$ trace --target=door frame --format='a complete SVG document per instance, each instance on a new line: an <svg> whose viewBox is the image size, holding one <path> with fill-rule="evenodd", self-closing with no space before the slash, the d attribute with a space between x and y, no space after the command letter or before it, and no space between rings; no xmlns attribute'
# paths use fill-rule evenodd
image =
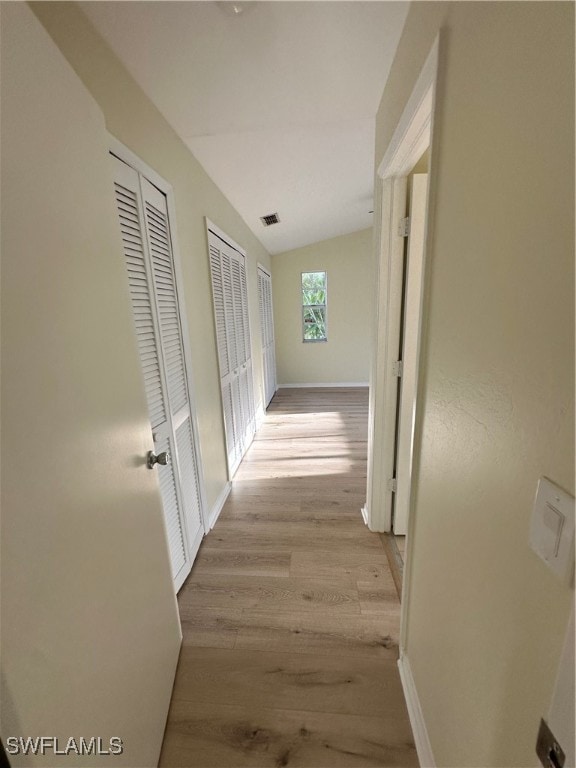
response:
<svg viewBox="0 0 576 768"><path fill-rule="evenodd" d="M218 343L215 324L215 339L218 362L219 386L223 435L225 439L226 460L228 479L230 484L240 464L254 439L258 423L258 416L254 394L254 349L250 316L248 255L246 250L241 246L206 216L205 218L206 244L209 260L210 246L210 231L244 258L244 265L246 277L246 293L248 328L248 338L250 345L250 361L252 380L252 405L254 416L254 431L236 466L233 469L229 459L228 446L228 439L224 411L224 403L222 395L222 378L220 366L220 356L218 348ZM209 265L211 286L212 302L214 323L216 323L211 267Z"/></svg>
<svg viewBox="0 0 576 768"><path fill-rule="evenodd" d="M278 391L277 380L276 360L275 351L275 331L273 309L272 275L271 270L259 262L257 262L257 276L260 269L270 280L271 292L270 301L272 316L272 324L274 331L273 352L274 350L274 392L272 396ZM261 401L257 416L257 423L260 424L264 421L266 410L272 398L271 397L269 402L266 402L267 396L265 389L265 373L263 369L262 374L264 388L264 392ZM264 357L264 349L262 346L262 360ZM261 330L262 320L260 316L260 328Z"/></svg>
<svg viewBox="0 0 576 768"><path fill-rule="evenodd" d="M398 222L405 216L407 177L426 149L430 147L429 185L427 195L422 284L425 284L429 242L432 179L434 160L433 128L436 98L439 45L439 35L434 42L395 130L387 150L378 168L378 187L381 203L375 223L376 263L376 323L372 353L368 447L367 501L362 513L371 531L390 532L392 522L392 489L390 481L393 477L396 415L399 400L397 378L393 371L399 344L400 332L401 281L397 279L399 266L404 250L404 238L398 236ZM424 290L422 290L418 309L419 323L417 359L421 353L421 333L424 310ZM411 488L414 478L409 475ZM410 466L403 469L410 473Z"/></svg>
<svg viewBox="0 0 576 768"><path fill-rule="evenodd" d="M396 253L398 237L394 237L398 223L399 198L406 205L407 177L428 146L429 152L428 182L426 204L426 218L423 244L421 290L418 311L418 325L416 362L416 385L414 395L414 414L415 434L419 420L421 404L417 396L421 380L422 320L426 313L425 299L431 238L431 215L434 205L437 146L434 140L434 133L441 34L437 34L432 46L378 169L380 192L382 197L381 218L375 224L376 241L378 245L377 264L377 321L374 341L371 380L371 419L369 424L367 500L365 514L370 530L383 531L391 530L391 493L388 489L386 481L393 469L397 401L392 412L385 409L392 399L392 392L398 401L397 379L392 375L393 349L389 335L391 314L395 304L387 294L386 288ZM405 670L404 661L408 638L408 616L410 596L414 493L414 446L416 441L413 437L409 466L404 468L409 474L409 519L404 561L401 607L399 647L400 658L398 662L405 692L409 682ZM374 402L372 390L376 383L383 392L380 411ZM374 473L375 445L379 445L383 460ZM393 450L383 453L388 444L392 445ZM399 315L396 325L400 333ZM398 350L399 335L395 341Z"/></svg>
<svg viewBox="0 0 576 768"><path fill-rule="evenodd" d="M184 361L185 365L192 426L193 445L196 456L198 473L200 512L203 534L202 538L210 531L205 486L197 417L197 402L192 373L191 350L188 321L186 311L186 304L184 296L184 282L182 273L177 226L175 198L173 187L152 168L130 149L109 133L108 138L108 148L110 152L142 175L165 195L166 199L170 228L172 252L179 311L181 323ZM192 560L196 554L193 550L194 541L190 541L187 525L186 535L190 549L190 556ZM184 516L184 525L186 521Z"/></svg>

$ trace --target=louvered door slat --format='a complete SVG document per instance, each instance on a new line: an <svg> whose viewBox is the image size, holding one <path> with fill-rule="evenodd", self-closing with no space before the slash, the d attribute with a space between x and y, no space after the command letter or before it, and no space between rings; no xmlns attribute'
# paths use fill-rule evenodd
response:
<svg viewBox="0 0 576 768"><path fill-rule="evenodd" d="M226 436L229 471L233 474L254 433L254 406L252 382L251 352L245 255L221 234L211 229L209 224L208 229L209 257L211 272L214 313L220 372L224 421Z"/></svg>
<svg viewBox="0 0 576 768"><path fill-rule="evenodd" d="M235 333L236 353L237 366L241 366L245 361L245 339L244 320L242 302L241 270L239 260L233 257L231 260L232 280L233 316L233 320Z"/></svg>
<svg viewBox="0 0 576 768"><path fill-rule="evenodd" d="M251 357L251 345L249 335L249 317L248 306L246 269L245 260L243 259L240 265L240 276L242 300L242 319L244 331L244 337L243 362L246 363Z"/></svg>
<svg viewBox="0 0 576 768"><path fill-rule="evenodd" d="M229 362L227 344L225 312L223 286L221 268L221 256L219 248L212 243L209 243L209 251L215 320L220 370L221 377L227 376L229 372Z"/></svg>
<svg viewBox="0 0 576 768"><path fill-rule="evenodd" d="M237 460L237 453L238 439L236 435L233 413L234 405L232 395L232 385L230 381L222 386L222 394L223 410L226 434L227 442L227 448L228 460L230 468L235 467Z"/></svg>
<svg viewBox="0 0 576 768"><path fill-rule="evenodd" d="M184 546L185 539L180 512L173 463L169 462L167 466L158 466L160 490L162 498L168 536L173 578L186 563L186 554ZM170 453L170 446L167 438L156 446L157 452L166 451Z"/></svg>
<svg viewBox="0 0 576 768"><path fill-rule="evenodd" d="M158 209L147 200L145 206L147 223L149 235L152 229L156 234L150 236L150 251L155 284L162 283L173 293L166 300L159 298L158 305L159 322L162 346L169 340L178 339L179 345L178 354L167 358L166 372L167 376L168 394L171 409L174 413L187 404L187 399L185 367L180 327L177 327L178 319L172 308L176 301L176 290L173 263L167 271L160 255L160 248L165 252L170 253L170 246L166 213Z"/></svg>
<svg viewBox="0 0 576 768"><path fill-rule="evenodd" d="M176 441L179 461L181 484L186 491L184 495L184 502L187 508L187 516L197 527L201 527L201 508L199 492L199 477L198 468L195 457L191 419L187 417L176 431Z"/></svg>
<svg viewBox="0 0 576 768"><path fill-rule="evenodd" d="M251 359L247 361L246 368L247 395L248 401L248 408L247 417L248 421L247 436L248 443L249 445L256 431L256 425L253 386L253 374L252 363Z"/></svg>
<svg viewBox="0 0 576 768"><path fill-rule="evenodd" d="M146 342L155 336L154 331L151 300L147 294L134 289L140 286L148 288L144 258L144 246L139 232L137 237L130 236L130 262L137 264L137 269L128 268L129 285L134 317L137 342L141 354L147 349ZM166 420L160 374L159 360L157 354L147 362L148 373L145 386L149 415L153 429ZM117 200L122 199L124 208L129 205L136 221L138 221L138 203L136 194L116 183L115 187ZM123 244L127 242L124 222L120 217L120 226Z"/></svg>
<svg viewBox="0 0 576 768"><path fill-rule="evenodd" d="M258 271L258 278L257 276L258 284L259 306L260 317L261 321L260 325L261 333L261 339L262 347L264 348L266 344L265 333L265 326L262 320L264 316L263 289L263 280L260 269Z"/></svg>
<svg viewBox="0 0 576 768"><path fill-rule="evenodd" d="M224 301L226 328L226 333L228 353L231 372L237 368L238 364L236 337L236 330L234 321L233 282L232 275L231 256L222 250L221 255L221 263Z"/></svg>
<svg viewBox="0 0 576 768"><path fill-rule="evenodd" d="M234 422L234 429L236 440L233 453L235 457L235 461L239 462L243 452L244 438L242 400L239 375L231 380L232 415Z"/></svg>

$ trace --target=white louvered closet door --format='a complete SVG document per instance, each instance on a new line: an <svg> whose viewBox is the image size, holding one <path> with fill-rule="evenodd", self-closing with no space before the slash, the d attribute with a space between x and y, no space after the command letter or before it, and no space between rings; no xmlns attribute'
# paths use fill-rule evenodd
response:
<svg viewBox="0 0 576 768"><path fill-rule="evenodd" d="M249 322L245 255L208 227L209 250L220 373L223 409L229 469L231 477L237 468L255 433L255 414L252 375L252 359Z"/></svg>
<svg viewBox="0 0 576 768"><path fill-rule="evenodd" d="M188 574L204 533L201 505L200 476L188 384L176 278L166 198L164 194L131 167L113 156L116 199L128 275L133 314L156 455L166 451L170 457L167 466L156 464L162 500L175 590L179 589Z"/></svg>
<svg viewBox="0 0 576 768"><path fill-rule="evenodd" d="M275 350L271 275L259 265L258 274L259 304L263 362L263 370L265 390L265 403L267 407L276 391L276 373Z"/></svg>
<svg viewBox="0 0 576 768"><path fill-rule="evenodd" d="M235 292L235 310L237 318L237 328L241 328L240 339L238 343L239 355L238 373L242 413L242 424L243 454L249 446L255 433L255 414L253 388L251 349L249 326L247 288L247 281L245 257L238 253L235 257L238 271L234 271L235 278L238 282L238 288Z"/></svg>

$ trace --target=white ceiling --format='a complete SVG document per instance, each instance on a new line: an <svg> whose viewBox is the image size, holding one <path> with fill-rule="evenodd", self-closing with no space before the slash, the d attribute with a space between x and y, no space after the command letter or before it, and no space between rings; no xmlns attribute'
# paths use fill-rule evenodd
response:
<svg viewBox="0 0 576 768"><path fill-rule="evenodd" d="M270 253L277 253L372 226L375 115L403 27L409 3L380 0L282 2L269 0L243 4L244 12L234 15L232 2L82 2L81 7L104 38ZM259 216L278 212L280 223L264 229Z"/></svg>

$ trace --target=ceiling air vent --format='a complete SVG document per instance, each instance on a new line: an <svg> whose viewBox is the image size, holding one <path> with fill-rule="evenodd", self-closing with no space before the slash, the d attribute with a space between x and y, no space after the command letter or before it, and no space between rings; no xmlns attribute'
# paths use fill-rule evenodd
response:
<svg viewBox="0 0 576 768"><path fill-rule="evenodd" d="M271 214L260 217L261 223L266 227L270 226L279 222L280 221L278 213Z"/></svg>

